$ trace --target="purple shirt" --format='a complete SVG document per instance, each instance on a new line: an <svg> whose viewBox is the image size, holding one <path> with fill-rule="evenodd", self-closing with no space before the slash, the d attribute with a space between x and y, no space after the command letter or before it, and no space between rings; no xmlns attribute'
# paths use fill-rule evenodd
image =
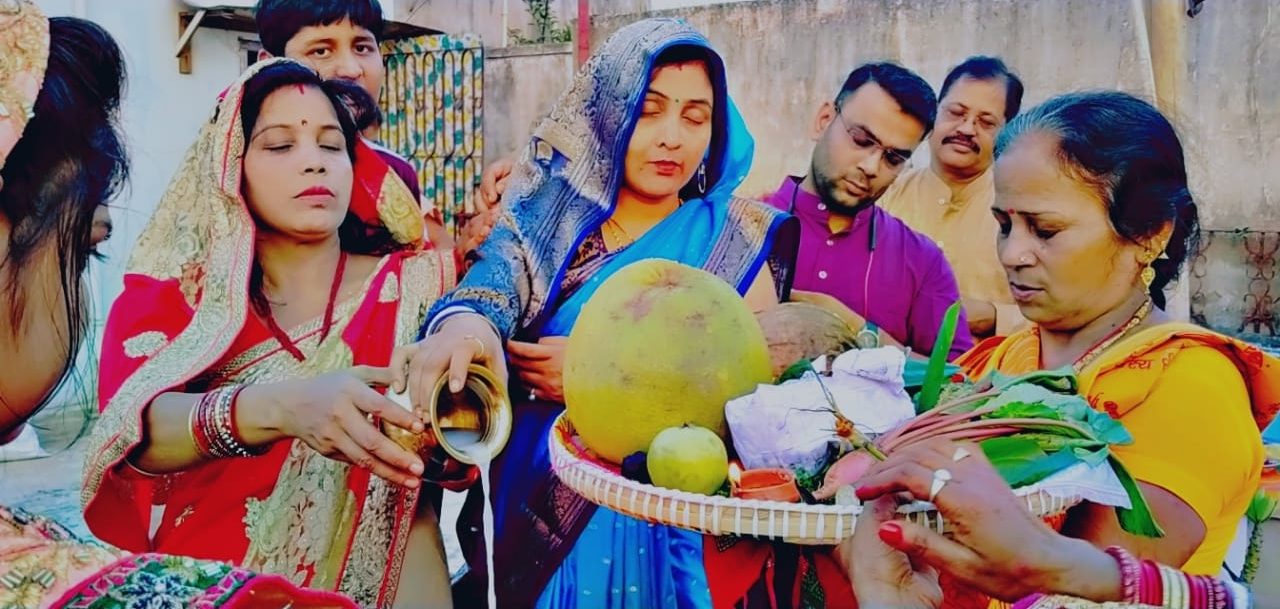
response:
<svg viewBox="0 0 1280 609"><path fill-rule="evenodd" d="M872 206L856 215L851 226L834 234L828 227L829 213L819 197L800 188L798 178L788 177L767 202L775 208L793 213L801 223L801 236L793 289L829 294L838 299L916 353L927 356L932 350L946 309L959 299L957 283L941 249L927 238L879 207ZM952 359L968 350L973 343L962 311L950 355ZM870 224L875 223L875 249L870 248Z"/></svg>

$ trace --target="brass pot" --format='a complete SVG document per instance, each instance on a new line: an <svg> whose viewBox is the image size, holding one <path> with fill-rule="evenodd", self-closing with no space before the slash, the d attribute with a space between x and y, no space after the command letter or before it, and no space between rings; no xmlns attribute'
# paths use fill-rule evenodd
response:
<svg viewBox="0 0 1280 609"><path fill-rule="evenodd" d="M462 392L454 394L447 389L448 377L443 375L437 383L425 411L418 413L426 424L426 430L419 435L383 422L382 429L387 436L404 448L419 455L427 465L428 472L452 459L467 465L476 464L470 451L476 451L477 447L492 458L502 451L510 437L513 421L511 405L505 388L488 369L472 363ZM387 395L408 409L407 395Z"/></svg>

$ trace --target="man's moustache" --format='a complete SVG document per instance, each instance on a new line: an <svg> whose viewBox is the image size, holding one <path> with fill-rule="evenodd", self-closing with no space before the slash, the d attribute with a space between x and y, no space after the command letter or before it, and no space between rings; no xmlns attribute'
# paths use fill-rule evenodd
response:
<svg viewBox="0 0 1280 609"><path fill-rule="evenodd" d="M981 150L975 141L963 136L949 136L943 140L943 144L954 143L962 143L976 152Z"/></svg>

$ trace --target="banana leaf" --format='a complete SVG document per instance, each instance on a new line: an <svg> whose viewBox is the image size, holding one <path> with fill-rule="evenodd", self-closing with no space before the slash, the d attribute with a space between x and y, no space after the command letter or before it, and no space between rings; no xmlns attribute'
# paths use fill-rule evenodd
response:
<svg viewBox="0 0 1280 609"><path fill-rule="evenodd" d="M1130 534L1154 538L1162 538L1165 533L1156 521L1144 496L1136 481L1118 459L1111 455L1109 460L1116 474L1129 497L1131 504L1131 508L1116 508L1119 523L1122 529Z"/></svg>

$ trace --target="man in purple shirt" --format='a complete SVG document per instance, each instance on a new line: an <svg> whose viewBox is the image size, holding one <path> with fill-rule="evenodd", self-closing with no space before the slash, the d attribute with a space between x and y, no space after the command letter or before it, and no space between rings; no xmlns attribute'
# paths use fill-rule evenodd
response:
<svg viewBox="0 0 1280 609"><path fill-rule="evenodd" d="M891 62L862 65L850 73L835 100L822 103L810 132L815 142L809 174L803 178L787 177L767 202L798 217L801 224L801 241L794 283L795 290L827 294L837 299L867 321L859 334L859 345L900 344L926 356L931 352L946 309L960 299L954 275L939 246L874 204L898 175L934 123L937 103L933 89L919 76ZM950 354L953 358L973 346L966 321L961 317Z"/></svg>

